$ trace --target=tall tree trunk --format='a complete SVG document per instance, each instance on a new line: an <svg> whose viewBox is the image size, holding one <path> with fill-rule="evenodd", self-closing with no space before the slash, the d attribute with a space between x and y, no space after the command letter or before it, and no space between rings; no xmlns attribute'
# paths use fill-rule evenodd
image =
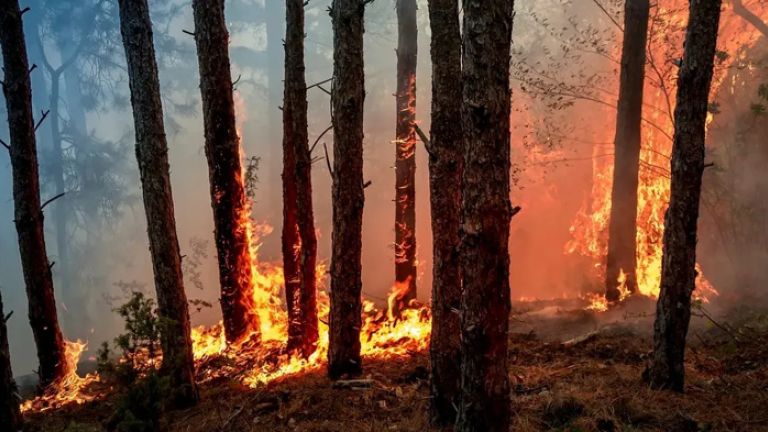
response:
<svg viewBox="0 0 768 432"><path fill-rule="evenodd" d="M684 388L684 352L691 311L691 294L695 290L697 226L705 152L705 128L722 0L691 0L689 21L686 34L684 54L679 74L675 114L675 128L671 164L671 191L670 202L665 218L661 283L654 328L654 348L651 365L644 376L653 388L674 390L682 392Z"/></svg>
<svg viewBox="0 0 768 432"><path fill-rule="evenodd" d="M636 250L639 166L641 143L641 124L648 25L650 5L649 0L627 0L625 4L624 36L622 52L620 84L615 139L614 166L606 273L606 297L610 302L619 300L618 280L622 271L626 277L626 288L631 292L636 291Z"/></svg>
<svg viewBox="0 0 768 432"><path fill-rule="evenodd" d="M284 198L283 258L286 275L286 294L289 310L289 349L297 349L306 357L315 351L319 337L316 298L316 277L315 273L317 246L312 203L311 158L308 142L307 99L304 54L304 0L286 0L285 76L285 84L283 110L283 122L284 130L283 145L284 159L283 184ZM289 286L289 265L295 269L291 274L296 281ZM289 287L292 293L289 297Z"/></svg>
<svg viewBox="0 0 768 432"><path fill-rule="evenodd" d="M2 297L0 294L0 424L6 425L8 432L14 432L22 430L23 419L20 410L20 405L21 401L16 384L13 378L8 340L8 335L6 323L6 316L3 308Z"/></svg>
<svg viewBox="0 0 768 432"><path fill-rule="evenodd" d="M509 431L510 406L507 358L510 303L508 238L512 210L510 202L510 85L509 72L513 10L513 0L464 0L463 47L463 106L464 164L462 184L462 210L461 269L463 282L461 332L461 399L456 427L456 431Z"/></svg>
<svg viewBox="0 0 768 432"><path fill-rule="evenodd" d="M333 0L330 12L332 20L334 39L334 71L332 91L332 122L334 130L332 207L333 211L329 347L329 376L336 378L346 374L355 375L362 372L360 352L361 306L361 273L362 221L364 202L363 169L363 112L365 93L364 89L363 42L365 0Z"/></svg>
<svg viewBox="0 0 768 432"><path fill-rule="evenodd" d="M226 337L229 342L235 342L248 335L256 335L259 329L258 314L251 307L252 274L249 235L244 225L250 216L246 199L241 164L239 139L236 124L228 45L229 40L224 11L224 0L193 0L193 6L204 119L205 147L209 170L210 187L215 227L215 237L218 256L221 291L221 304Z"/></svg>
<svg viewBox="0 0 768 432"><path fill-rule="evenodd" d="M432 328L430 343L431 377L431 398L430 408L432 421L438 425L454 424L458 401L460 378L460 366L456 360L460 356L459 343L460 321L458 311L461 306L461 279L458 253L461 209L461 182L463 159L462 150L463 146L461 120L462 93L461 80L461 38L458 5L458 0L429 0L429 9L432 37L431 46L432 68L432 114L429 153L430 192L433 243Z"/></svg>
<svg viewBox="0 0 768 432"><path fill-rule="evenodd" d="M279 166L279 153L278 148L280 141L280 116L281 92L283 81L283 68L284 60L282 56L283 52L283 38L286 33L283 27L286 3L282 0L266 0L264 4L264 13L267 41L266 56L267 89L268 105L266 114L267 122L267 137L264 156L266 164L264 166L266 179L271 179L278 174L272 170ZM280 194L279 188L266 188L267 208L279 210Z"/></svg>
<svg viewBox="0 0 768 432"><path fill-rule="evenodd" d="M186 406L194 404L198 400L187 299L184 289L180 250L177 235L168 158L168 148L165 134L159 81L153 41L152 27L147 0L119 0L120 26L126 55L136 138L136 155L139 167L153 269L160 316L168 321L169 325L162 329L161 338L163 356L162 371L170 377L175 405Z"/></svg>
<svg viewBox="0 0 768 432"><path fill-rule="evenodd" d="M5 75L2 87L5 95L10 134L10 156L13 175L13 195L15 211L15 223L18 235L22 267L28 299L29 317L35 340L39 362L39 373L41 390L63 377L66 371L64 342L58 322L52 277L46 250L44 234L44 219L40 199L40 188L34 123L33 119L29 70L20 9L17 0L0 0L0 44L2 48Z"/></svg>
<svg viewBox="0 0 768 432"><path fill-rule="evenodd" d="M417 138L416 133L416 90L417 46L417 7L416 0L397 0L396 5L398 24L396 118L396 159L395 168L396 174L395 197L395 281L399 288L397 292L398 297L393 305L396 314L411 301L416 298L416 280L417 276L416 253L415 200L415 175L416 167L415 158Z"/></svg>
<svg viewBox="0 0 768 432"><path fill-rule="evenodd" d="M55 190L55 195L65 194L66 183L64 166L65 162L63 143L60 126L61 74L60 69L55 70L49 70L51 81L51 92L49 100L50 112L50 127L52 150L51 164L50 168ZM56 238L57 264L58 280L61 284L61 293L64 300L67 304L72 296L69 280L70 249L68 242L68 212L66 207L67 203L64 196L53 204L53 213Z"/></svg>

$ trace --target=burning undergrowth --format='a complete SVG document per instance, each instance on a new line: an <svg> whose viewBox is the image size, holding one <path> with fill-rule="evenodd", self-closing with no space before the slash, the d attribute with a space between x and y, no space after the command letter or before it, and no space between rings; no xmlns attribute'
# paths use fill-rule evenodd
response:
<svg viewBox="0 0 768 432"><path fill-rule="evenodd" d="M692 330L694 334L687 355L688 394L651 391L639 379L649 357L651 342L646 333L638 334L632 324L624 321L596 331L592 336L566 344L533 331L514 331L510 336L509 359L514 408L513 429L517 431L574 430L616 431L621 430L728 430L741 431L760 430L768 425L764 408L767 400L768 315L763 311L741 307L720 318L732 334L695 317ZM201 384L202 397L200 405L193 409L168 412L167 430L198 432L214 430L336 431L341 423L349 431L389 430L412 431L430 430L426 413L429 391L427 354L422 351L386 360L369 359L366 365L366 376L353 388L335 388L322 370L308 371L253 388L222 376L219 381ZM41 415L30 414L31 430L62 430L79 427L85 430L102 431L110 415L110 398ZM530 312L553 306L552 302L526 303ZM570 299L562 301L563 309L570 309ZM203 369L219 367L207 364Z"/></svg>

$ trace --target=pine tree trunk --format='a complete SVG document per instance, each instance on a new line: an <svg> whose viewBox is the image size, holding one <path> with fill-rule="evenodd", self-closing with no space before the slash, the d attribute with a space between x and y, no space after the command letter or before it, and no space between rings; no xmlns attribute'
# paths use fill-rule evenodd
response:
<svg viewBox="0 0 768 432"><path fill-rule="evenodd" d="M315 351L319 337L316 298L316 277L315 273L317 246L312 202L311 159L308 141L307 98L304 57L304 0L286 0L285 75L285 91L283 108L284 128L283 148L284 154L284 209L291 209L295 222L290 234L299 236L292 244L296 247L286 256L286 247L292 243L284 241L283 248L286 276L288 275L287 256L292 260L297 269L295 276L298 281L292 301L289 301L289 348L296 348L306 357ZM288 211L283 224L288 225ZM286 297L288 293L288 283L286 279ZM294 199L288 200L289 191Z"/></svg>
<svg viewBox="0 0 768 432"><path fill-rule="evenodd" d="M168 158L168 148L165 134L159 81L153 41L152 28L147 0L119 0L121 32L126 55L136 138L136 155L140 171L143 199L147 220L147 228L160 316L168 322L168 327L161 330L163 359L162 369L170 378L176 406L193 405L198 400L187 299L184 289L180 250L177 235Z"/></svg>
<svg viewBox="0 0 768 432"><path fill-rule="evenodd" d="M397 0L396 9L398 24L396 114L396 158L395 169L396 173L395 198L395 280L398 287L402 287L393 306L395 315L412 300L416 298L416 280L417 276L416 253L415 199L415 173L416 169L415 156L417 139L416 130L416 96L417 40L417 7L416 0Z"/></svg>
<svg viewBox="0 0 768 432"><path fill-rule="evenodd" d="M15 211L14 217L18 236L22 267L28 299L29 317L35 340L39 362L40 389L47 387L65 374L64 342L58 321L51 271L46 251L44 232L44 218L40 200L40 190L37 153L32 108L29 70L20 9L17 0L0 0L0 40L4 63L4 76L3 87L6 103L10 134L10 157L13 175L13 195Z"/></svg>
<svg viewBox="0 0 768 432"><path fill-rule="evenodd" d="M645 373L645 377L653 388L668 389L682 392L684 388L684 352L691 311L691 294L695 290L697 226L705 152L705 128L722 0L691 0L689 21L686 36L684 54L679 74L675 114L675 128L671 164L671 191L670 202L665 218L661 283L654 328L654 348L651 365Z"/></svg>
<svg viewBox="0 0 768 432"><path fill-rule="evenodd" d="M611 210L606 270L606 297L610 302L619 300L618 280L622 271L626 277L626 288L631 292L635 292L637 281L636 274L638 182L641 141L641 125L648 25L650 5L648 0L627 0L625 4L624 39L623 43L615 143L613 183L611 201L612 205Z"/></svg>
<svg viewBox="0 0 768 432"><path fill-rule="evenodd" d="M20 404L21 402L16 384L13 378L8 340L8 335L6 323L6 317L3 306L2 297L0 294L0 422L10 432L22 431L23 419L20 410Z"/></svg>
<svg viewBox="0 0 768 432"><path fill-rule="evenodd" d="M214 215L215 233L221 289L221 304L226 338L231 343L249 335L256 335L259 329L258 316L249 306L251 302L251 256L248 236L243 224L250 216L246 199L241 164L239 139L236 127L234 104L228 47L229 38L224 13L224 0L193 0L196 42L198 55L205 135L205 149L208 162L211 196Z"/></svg>
<svg viewBox="0 0 768 432"><path fill-rule="evenodd" d="M432 34L431 50L432 64L432 114L429 153L430 192L433 244L432 324L430 344L431 378L431 398L430 409L432 421L437 425L449 425L454 423L458 401L460 378L460 366L456 360L460 356L459 345L460 320L457 312L461 306L461 279L458 253L461 209L461 182L463 159L462 150L463 146L461 120L462 93L461 80L461 41L458 4L457 0L429 0L429 9Z"/></svg>
<svg viewBox="0 0 768 432"><path fill-rule="evenodd" d="M329 347L329 377L336 378L345 375L358 375L362 370L360 353L361 305L361 271L362 221L364 202L363 173L363 108L365 95L363 58L364 0L333 0L330 12L332 19L334 38L334 71L332 91L332 122L334 130L332 207L333 211Z"/></svg>
<svg viewBox="0 0 768 432"><path fill-rule="evenodd" d="M463 108L464 162L462 185L461 269L463 282L461 332L461 399L456 427L456 431L509 431L510 406L507 357L510 302L508 238L512 210L510 202L510 85L509 73L513 4L513 0L463 0Z"/></svg>

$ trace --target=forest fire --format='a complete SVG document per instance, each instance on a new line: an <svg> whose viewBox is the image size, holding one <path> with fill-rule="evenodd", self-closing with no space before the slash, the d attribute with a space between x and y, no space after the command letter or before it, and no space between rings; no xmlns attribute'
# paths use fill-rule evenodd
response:
<svg viewBox="0 0 768 432"><path fill-rule="evenodd" d="M688 3L677 0L661 1L651 14L647 55L646 76L649 81L645 87L644 103L649 109L644 110L638 193L637 222L637 289L639 294L653 298L659 296L662 262L662 241L664 233L664 218L670 196L670 180L669 169L674 129L673 117L677 77L677 61L682 55L684 30L688 19ZM611 212L611 189L613 173L612 158L593 157L592 193L588 202L583 205L571 227L572 240L565 247L566 253L581 255L593 259L595 280L603 280L605 273L604 261L607 251L608 226ZM722 89L728 70L725 60L732 55L738 56L745 51L760 37L760 33L731 10L724 11L718 38L718 57L710 94L713 101ZM701 266L697 264L697 288L693 296L704 301L718 293L703 275ZM607 303L590 295L590 310L607 310ZM707 120L710 125L717 108L712 106ZM592 156L604 153L604 149L596 144ZM601 141L610 141L611 136L605 135Z"/></svg>
<svg viewBox="0 0 768 432"><path fill-rule="evenodd" d="M95 373L90 373L81 378L77 373L77 366L81 356L87 347L87 343L79 341L65 341L66 375L45 390L44 394L33 399L23 402L21 407L22 411L36 411L41 412L56 408L70 404L81 404L95 399L97 397L84 391L88 386L100 380L99 375Z"/></svg>

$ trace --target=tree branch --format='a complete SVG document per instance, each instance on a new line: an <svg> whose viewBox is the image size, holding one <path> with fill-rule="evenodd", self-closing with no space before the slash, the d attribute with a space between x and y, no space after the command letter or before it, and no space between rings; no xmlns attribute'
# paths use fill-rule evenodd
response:
<svg viewBox="0 0 768 432"><path fill-rule="evenodd" d="M312 153L319 142L326 133L333 129L333 125L331 124L321 133L310 148L309 152Z"/></svg>
<svg viewBox="0 0 768 432"><path fill-rule="evenodd" d="M328 152L327 146L324 142L323 145L325 153L325 157L328 170L332 178L334 177L334 173L332 168L331 165Z"/></svg>
<svg viewBox="0 0 768 432"><path fill-rule="evenodd" d="M334 78L330 78L314 84L313 84L307 87L306 86L306 90L316 87L329 82Z"/></svg>
<svg viewBox="0 0 768 432"><path fill-rule="evenodd" d="M417 134L420 138L424 144L427 152L431 157L433 155L431 146L431 142L430 140L424 132L418 125L419 124L415 124L415 130Z"/></svg>
<svg viewBox="0 0 768 432"><path fill-rule="evenodd" d="M46 119L50 112L50 110L46 110L45 112L41 111L42 116L35 125L34 129L35 133L39 128L45 119Z"/></svg>
<svg viewBox="0 0 768 432"><path fill-rule="evenodd" d="M768 37L768 24L762 21L762 19L744 6L742 0L732 0L733 8L734 13L752 25L765 36Z"/></svg>
<svg viewBox="0 0 768 432"><path fill-rule="evenodd" d="M1 139L0 140L0 145L4 146L6 149L10 151L10 147L6 142Z"/></svg>
<svg viewBox="0 0 768 432"><path fill-rule="evenodd" d="M67 192L62 192L45 201L41 206L41 210L42 210L49 204L64 196L66 193Z"/></svg>
<svg viewBox="0 0 768 432"><path fill-rule="evenodd" d="M592 0L595 5L600 9L619 30L623 33L624 31L623 27L619 24L616 20L605 8L598 0Z"/></svg>

